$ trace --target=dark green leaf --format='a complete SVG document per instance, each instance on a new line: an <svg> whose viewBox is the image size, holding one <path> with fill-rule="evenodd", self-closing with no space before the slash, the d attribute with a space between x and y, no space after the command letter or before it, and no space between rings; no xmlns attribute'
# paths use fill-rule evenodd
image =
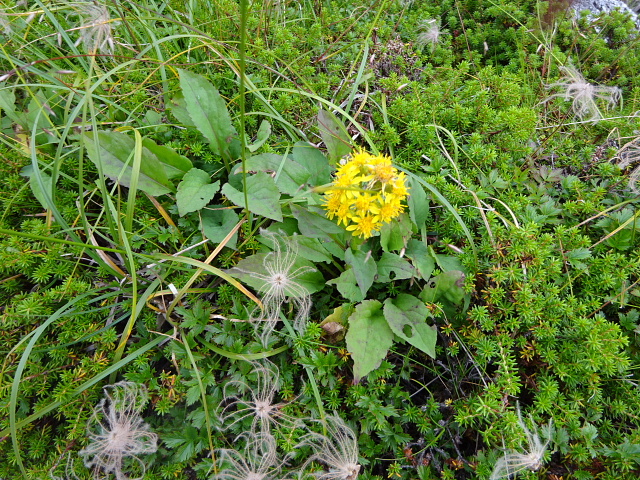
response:
<svg viewBox="0 0 640 480"><path fill-rule="evenodd" d="M380 244L385 252L398 251L405 247L412 233L411 223L409 217L405 214L401 214L398 218L394 219L390 222L384 223L380 231Z"/></svg>
<svg viewBox="0 0 640 480"><path fill-rule="evenodd" d="M45 197L45 192L42 190L33 173L33 165L27 165L21 170L20 174L29 178L29 184L33 194L43 208L47 210L50 208ZM52 201L53 199L52 191L53 193L52 177L44 172L40 172L41 178L46 190L46 194Z"/></svg>
<svg viewBox="0 0 640 480"><path fill-rule="evenodd" d="M179 215L183 216L188 213L199 210L206 206L219 190L219 182L217 181L213 184L210 183L210 178L208 173L202 170L193 168L184 175L182 180L178 186L176 197Z"/></svg>
<svg viewBox="0 0 640 480"><path fill-rule="evenodd" d="M195 127L195 124L191 118L187 109L186 105L186 101L182 92L177 92L174 96L170 101L170 107L172 113L181 124L188 127Z"/></svg>
<svg viewBox="0 0 640 480"><path fill-rule="evenodd" d="M238 214L231 208L215 210L205 209L201 211L202 224L204 233L208 239L217 244L223 241L228 234L237 224L239 220ZM235 249L238 236L237 231L225 245L230 248Z"/></svg>
<svg viewBox="0 0 640 480"><path fill-rule="evenodd" d="M230 158L229 146L236 132L232 124L231 119L224 100L220 95L217 89L203 76L179 68L180 84L185 100L187 110L196 127L210 143L214 153L226 158Z"/></svg>
<svg viewBox="0 0 640 480"><path fill-rule="evenodd" d="M377 262L377 267L378 275L375 281L383 283L393 280L397 280L411 278L414 273L414 269L408 261L395 254L384 252L381 258Z"/></svg>
<svg viewBox="0 0 640 480"><path fill-rule="evenodd" d="M263 216L281 222L283 219L281 207L279 203L280 194L276 185L272 177L263 172L260 172L247 178L247 192L248 196L249 210L255 214ZM241 207L245 207L245 200L244 193L237 190L228 183L222 187L222 193L233 203Z"/></svg>
<svg viewBox="0 0 640 480"><path fill-rule="evenodd" d="M337 119L333 113L320 109L317 116L318 124L318 129L328 151L330 161L335 164L344 156L351 152L351 139L344 125Z"/></svg>
<svg viewBox="0 0 640 480"><path fill-rule="evenodd" d="M102 169L105 175L124 186L129 187L132 173L133 154L135 147L135 140L127 134L116 132L102 131L97 133L98 137L98 143L94 143L94 132L85 132L84 137L87 153L92 162L97 165L101 163ZM142 147L142 158L138 183L138 189L153 196L159 196L175 190L174 186L169 180L164 166L150 150Z"/></svg>
<svg viewBox="0 0 640 480"><path fill-rule="evenodd" d="M365 252L358 250L354 252L349 248L345 251L345 262L351 266L357 283L364 298L367 292L373 283L377 272L377 268L375 260L371 257L371 251Z"/></svg>
<svg viewBox="0 0 640 480"><path fill-rule="evenodd" d="M247 149L251 152L257 151L267 140L271 133L271 125L267 120L263 120L260 125L256 136L256 140L253 144L247 145Z"/></svg>
<svg viewBox="0 0 640 480"><path fill-rule="evenodd" d="M405 253L406 256L411 259L414 266L425 281L429 280L436 265L435 260L424 243L415 239L411 239L408 243Z"/></svg>
<svg viewBox="0 0 640 480"><path fill-rule="evenodd" d="M292 153L294 160L306 168L311 174L308 181L311 186L318 186L327 184L331 182L331 174L332 170L329 161L319 149L306 142L297 142L294 146Z"/></svg>
<svg viewBox="0 0 640 480"><path fill-rule="evenodd" d="M363 300L364 296L361 291L356 282L356 278L353 269L347 269L339 277L326 281L327 285L335 285L342 296L350 302L359 302Z"/></svg>
<svg viewBox="0 0 640 480"><path fill-rule="evenodd" d="M362 378L379 366L386 355L393 342L394 335L385 318L382 309L382 304L376 300L366 300L356 306L354 313L349 318L349 327L346 337L347 348L354 362L354 383L358 383Z"/></svg>
<svg viewBox="0 0 640 480"><path fill-rule="evenodd" d="M406 294L400 294L394 299L387 299L384 303L384 315L391 329L396 335L435 359L435 348L437 337L436 329L426 324L426 320L430 313L424 303L414 296Z"/></svg>
<svg viewBox="0 0 640 480"><path fill-rule="evenodd" d="M266 153L253 156L246 160L246 167L248 172L264 172L277 175L275 182L281 192L292 196L299 192L308 180L310 173L306 168L290 159L276 154ZM239 164L234 173L241 173L243 168Z"/></svg>
<svg viewBox="0 0 640 480"><path fill-rule="evenodd" d="M409 196L407 202L409 209L409 215L412 222L417 225L419 229L423 226L430 216L430 206L425 192L422 186L412 178L408 179L409 191Z"/></svg>
<svg viewBox="0 0 640 480"><path fill-rule="evenodd" d="M307 209L291 203L291 209L292 213L298 222L298 227L301 234L313 238L321 238L331 240L330 234L341 234L345 232L345 230L326 218L323 214L316 213Z"/></svg>
<svg viewBox="0 0 640 480"><path fill-rule="evenodd" d="M427 303L439 303L443 305L445 315L450 319L460 310L465 296L464 288L464 280L465 276L463 272L454 270L443 273L429 280L420 295L420 299Z"/></svg>
<svg viewBox="0 0 640 480"><path fill-rule="evenodd" d="M163 145L158 145L152 140L148 138L143 138L142 145L152 152L164 166L168 179L180 178L193 167L191 161L186 157L179 154L173 149Z"/></svg>

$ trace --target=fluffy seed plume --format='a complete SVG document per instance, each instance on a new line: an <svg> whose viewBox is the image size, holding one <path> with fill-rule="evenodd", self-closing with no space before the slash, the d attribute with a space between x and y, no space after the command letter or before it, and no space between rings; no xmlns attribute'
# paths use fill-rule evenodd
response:
<svg viewBox="0 0 640 480"><path fill-rule="evenodd" d="M421 22L418 27L420 32L417 37L416 42L417 45L422 48L429 45L432 51L440 41L440 38L443 33L437 20L433 19L428 19Z"/></svg>
<svg viewBox="0 0 640 480"><path fill-rule="evenodd" d="M144 478L145 464L136 455L154 453L157 449L157 435L151 432L148 425L142 420L140 413L147 399L146 386L131 382L120 382L103 388L105 396L95 408L87 426L87 433L90 444L78 453L83 459L86 467L92 469L96 478L100 478L101 474L114 474L117 480L129 480L129 476L123 470L136 467L141 475L138 480Z"/></svg>
<svg viewBox="0 0 640 480"><path fill-rule="evenodd" d="M252 426L251 431L264 436L270 434L271 426L276 425L285 426L290 432L296 426L296 420L282 413L281 409L285 404L275 402L275 396L279 385L279 372L276 366L268 360L264 360L260 363L255 361L252 373L255 377L255 382L249 385L243 381L231 381L226 384L223 389L224 398L222 402L223 407L220 419L226 429L248 418L252 418Z"/></svg>
<svg viewBox="0 0 640 480"><path fill-rule="evenodd" d="M301 478L305 469L312 461L318 461L327 467L327 471L315 473L315 477L320 480L357 480L360 469L358 462L358 445L356 436L353 430L345 424L338 415L326 416L326 435L312 432L304 436L299 446L310 445L314 452L306 461L300 471Z"/></svg>
<svg viewBox="0 0 640 480"><path fill-rule="evenodd" d="M79 31L79 37L75 44L76 46L82 43L89 54L93 55L99 52L106 54L112 53L114 49L113 27L113 23L106 6L101 4L96 1L75 2L74 6L78 9L82 21L80 26L74 29Z"/></svg>
<svg viewBox="0 0 640 480"><path fill-rule="evenodd" d="M638 182L640 178L640 138L639 136L621 147L617 155L619 159L618 166L622 169L627 169L633 165L633 169L629 175L628 182L629 189L636 195L640 194L640 189L638 186Z"/></svg>
<svg viewBox="0 0 640 480"><path fill-rule="evenodd" d="M218 462L221 468L214 480L268 480L277 478L282 465L277 456L274 436L267 434L245 434L236 438L233 443L246 442L243 450L225 449L216 450Z"/></svg>
<svg viewBox="0 0 640 480"><path fill-rule="evenodd" d="M283 305L288 299L292 302L296 310L296 315L294 319L294 328L302 334L306 328L312 304L310 295L307 289L295 280L304 274L316 270L310 266L294 267L298 256L298 245L296 241L282 234L262 230L260 234L273 242L273 250L264 257L263 268L266 273L245 270L236 267L230 271L248 275L263 282L261 290L265 292L262 298L263 308L255 311L252 315L252 320L256 326L256 330L261 330L258 335L264 346L268 345L270 336L280 319Z"/></svg>
<svg viewBox="0 0 640 480"><path fill-rule="evenodd" d="M559 68L564 75L559 81L546 87L550 89L559 89L558 93L553 94L544 101L545 102L558 97L572 102L572 110L575 116L581 120L596 122L603 118L602 114L597 104L598 100L604 102L611 107L615 106L619 101L621 97L621 90L616 87L612 87L596 85L587 82L581 73L574 66L571 65Z"/></svg>
<svg viewBox="0 0 640 480"><path fill-rule="evenodd" d="M533 432L528 429L522 417L519 405L517 405L518 424L523 431L527 441L527 450L521 453L515 450L510 450L496 462L490 480L497 480L514 476L525 470L536 471L541 467L543 460L544 454L551 439L552 431L552 421L544 428L546 439L545 443L542 442L537 431ZM533 425L535 425L532 418L530 418Z"/></svg>

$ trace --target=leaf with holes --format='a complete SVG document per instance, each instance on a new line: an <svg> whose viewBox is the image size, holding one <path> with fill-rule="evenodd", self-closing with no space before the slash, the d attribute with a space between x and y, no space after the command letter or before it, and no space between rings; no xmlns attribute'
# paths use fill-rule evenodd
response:
<svg viewBox="0 0 640 480"><path fill-rule="evenodd" d="M414 296L406 294L400 294L396 298L385 300L383 312L390 328L396 335L435 359L435 348L437 337L437 333L434 327L427 325L426 320L430 313L424 303Z"/></svg>
<svg viewBox="0 0 640 480"><path fill-rule="evenodd" d="M394 280L406 279L411 278L414 274L415 270L409 262L396 254L384 252L381 258L377 262L377 273L376 282L385 283Z"/></svg>

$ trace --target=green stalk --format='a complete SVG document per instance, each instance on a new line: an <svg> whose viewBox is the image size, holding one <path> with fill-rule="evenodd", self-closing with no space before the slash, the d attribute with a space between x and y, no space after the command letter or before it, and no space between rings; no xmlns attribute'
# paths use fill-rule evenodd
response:
<svg viewBox="0 0 640 480"><path fill-rule="evenodd" d="M251 231L252 219L252 215L249 206L248 200L246 158L245 149L246 145L245 130L245 117L246 113L245 94L246 47L246 28L248 12L248 5L247 0L240 0L240 40L239 63L239 76L240 80L239 91L240 121L240 133L241 153L244 199L249 231Z"/></svg>

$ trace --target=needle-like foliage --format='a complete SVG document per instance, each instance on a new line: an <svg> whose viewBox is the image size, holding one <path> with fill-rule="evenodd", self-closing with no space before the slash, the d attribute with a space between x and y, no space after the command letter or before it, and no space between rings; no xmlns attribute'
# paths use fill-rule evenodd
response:
<svg viewBox="0 0 640 480"><path fill-rule="evenodd" d="M121 382L104 387L105 398L100 401L94 410L87 426L87 433L90 443L78 453L84 460L85 466L93 470L95 479L105 474L114 474L117 480L129 480L129 476L125 472L125 463L129 461L137 465L141 475L138 479L144 478L145 464L136 455L154 453L157 449L157 435L151 432L148 425L141 418L140 413L147 399L146 386L132 382Z"/></svg>

